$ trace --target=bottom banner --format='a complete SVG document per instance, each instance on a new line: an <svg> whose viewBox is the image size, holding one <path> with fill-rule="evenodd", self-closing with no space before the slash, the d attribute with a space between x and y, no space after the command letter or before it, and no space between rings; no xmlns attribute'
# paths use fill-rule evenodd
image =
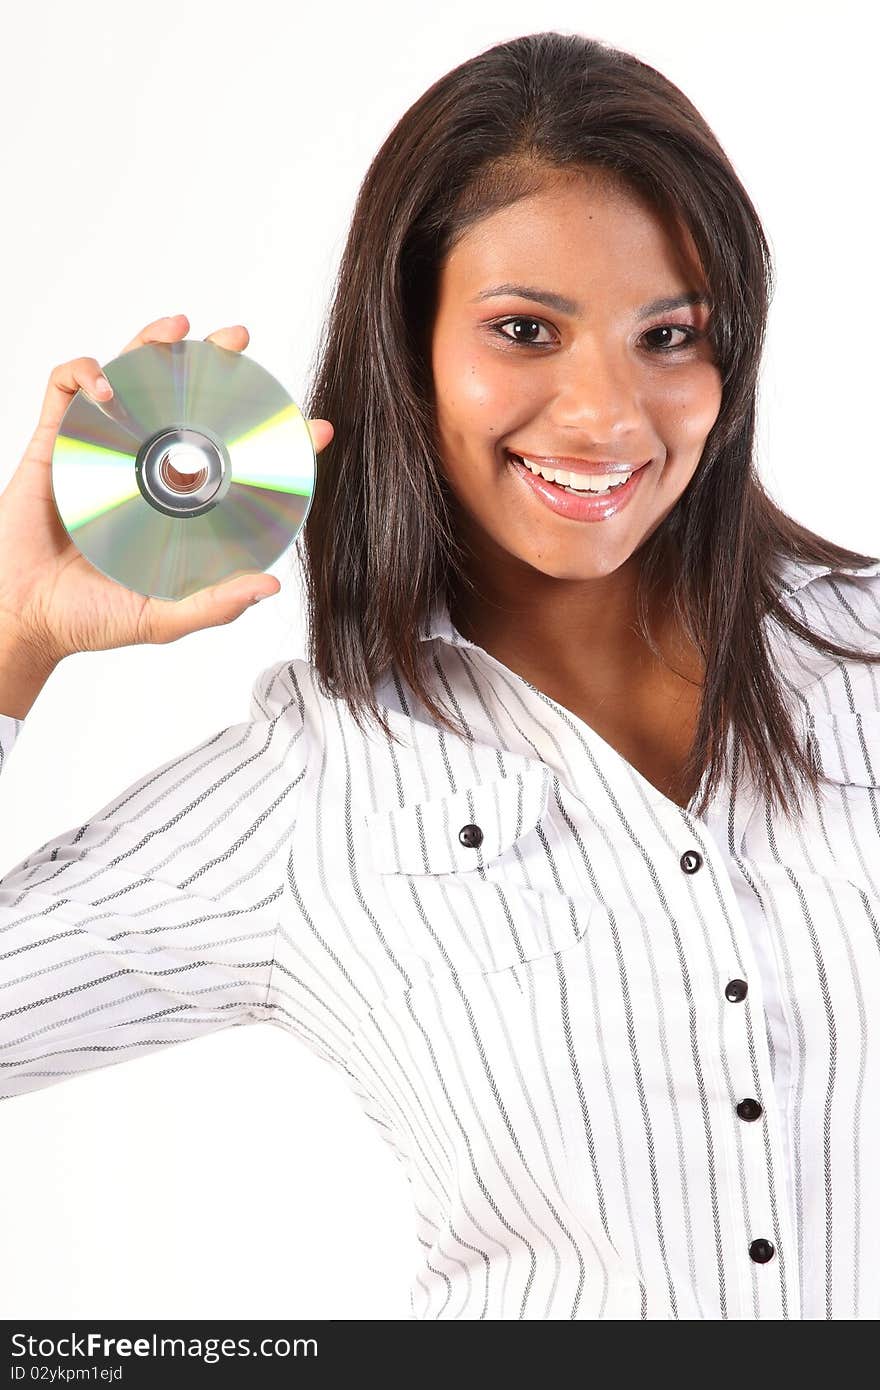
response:
<svg viewBox="0 0 880 1390"><path fill-rule="evenodd" d="M293 1378L317 1376L321 1360L326 1368L363 1365L364 1344L356 1347L345 1324L328 1321L291 1322L170 1320L159 1322L92 1319L72 1322L7 1320L0 1324L4 1366L0 1360L0 1386L92 1384L132 1387L184 1383L188 1386L243 1384L259 1386L291 1385ZM376 1341L389 1338L376 1328Z"/></svg>

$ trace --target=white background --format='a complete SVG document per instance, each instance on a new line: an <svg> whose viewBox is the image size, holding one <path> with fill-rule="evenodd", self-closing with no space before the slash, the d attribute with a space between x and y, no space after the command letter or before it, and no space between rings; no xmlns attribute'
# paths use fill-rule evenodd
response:
<svg viewBox="0 0 880 1390"><path fill-rule="evenodd" d="M546 27L584 34L627 49L665 73L704 113L753 199L772 246L778 274L761 389L759 468L774 497L789 513L834 540L878 555L877 299L875 197L876 74L869 5L741 2L727 15L698 3L478 3L295 4L271 0L117 0L75 4L41 3L4 8L0 90L2 329L0 333L0 490L8 481L36 423L50 368L78 354L109 362L146 322L185 311L193 338L241 321L251 330L249 353L301 400L358 185L377 148L404 111L443 72L495 42ZM416 1248L405 1174L330 1068L276 1028L232 1029L0 1104L0 1317L406 1319ZM301 607L288 553L273 567L283 591L229 626L196 634L176 644L73 656L58 669L30 712L0 786L0 876L52 836L82 821L141 775L246 715L251 685L262 667L303 651Z"/></svg>

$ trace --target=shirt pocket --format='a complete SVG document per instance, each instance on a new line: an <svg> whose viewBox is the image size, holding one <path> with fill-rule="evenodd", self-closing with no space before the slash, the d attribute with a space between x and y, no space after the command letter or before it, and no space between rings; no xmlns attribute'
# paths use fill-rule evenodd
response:
<svg viewBox="0 0 880 1390"><path fill-rule="evenodd" d="M830 782L865 787L880 787L880 710L867 708L829 712L814 708L807 711L807 732L816 765L821 777Z"/></svg>
<svg viewBox="0 0 880 1390"><path fill-rule="evenodd" d="M576 945L582 936L594 904L590 899L564 892L554 861L554 845L558 845L558 832L550 824L549 794L552 774L549 766L536 762L504 775L465 785L457 791L413 801L401 807L371 813L364 817L372 865L393 908L402 953L433 976L440 972L488 974Z"/></svg>

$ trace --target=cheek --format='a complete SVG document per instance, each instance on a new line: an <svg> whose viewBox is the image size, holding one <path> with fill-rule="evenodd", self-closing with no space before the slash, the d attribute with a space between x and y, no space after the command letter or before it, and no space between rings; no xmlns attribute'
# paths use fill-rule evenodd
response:
<svg viewBox="0 0 880 1390"><path fill-rule="evenodd" d="M720 374L712 364L700 364L673 385L660 383L655 399L654 416L668 451L681 456L683 461L690 456L695 465L708 434L716 420L721 406L722 392Z"/></svg>
<svg viewBox="0 0 880 1390"><path fill-rule="evenodd" d="M523 401L523 382L501 363L488 356L446 352L438 345L433 357L434 389L438 424L442 436L451 443L467 442L478 447L514 427L522 411Z"/></svg>

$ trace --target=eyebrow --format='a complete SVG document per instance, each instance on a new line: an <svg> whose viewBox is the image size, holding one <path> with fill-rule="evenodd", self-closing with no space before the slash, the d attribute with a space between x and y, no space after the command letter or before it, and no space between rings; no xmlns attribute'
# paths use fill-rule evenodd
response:
<svg viewBox="0 0 880 1390"><path fill-rule="evenodd" d="M574 316L584 313L583 306L577 302L554 292L531 286L504 283L482 291L470 302L480 302L491 298L511 295L533 300L559 312ZM701 303L710 308L712 301L706 292L692 291L677 296L663 297L641 307L637 312L637 318L643 319L658 313L668 312L678 308Z"/></svg>

